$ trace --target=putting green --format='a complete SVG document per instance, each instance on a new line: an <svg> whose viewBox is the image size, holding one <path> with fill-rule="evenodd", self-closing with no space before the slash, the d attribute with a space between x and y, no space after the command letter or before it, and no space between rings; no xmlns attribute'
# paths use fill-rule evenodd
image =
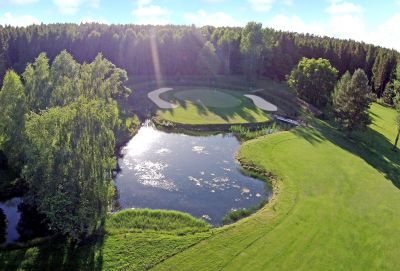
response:
<svg viewBox="0 0 400 271"><path fill-rule="evenodd" d="M189 101L197 105L201 106L221 108L227 108L240 106L242 102L241 100L223 90L219 89L203 88L194 88L192 89L176 91L173 96L182 102Z"/></svg>
<svg viewBox="0 0 400 271"><path fill-rule="evenodd" d="M178 105L176 108L164 109L158 110L157 115L160 119L171 121L176 123L191 124L237 124L260 122L268 121L270 119L267 112L259 108L249 99L244 96L248 92L242 91L214 88L200 87L174 87L173 90L163 93L159 96L166 101Z"/></svg>

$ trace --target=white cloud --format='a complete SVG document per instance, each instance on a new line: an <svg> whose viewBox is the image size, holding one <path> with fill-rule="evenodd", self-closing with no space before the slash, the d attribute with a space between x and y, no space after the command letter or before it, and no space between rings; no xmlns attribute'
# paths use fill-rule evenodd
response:
<svg viewBox="0 0 400 271"><path fill-rule="evenodd" d="M271 9L272 5L275 1L276 0L248 0L252 9L257 12L267 12Z"/></svg>
<svg viewBox="0 0 400 271"><path fill-rule="evenodd" d="M60 13L68 15L72 15L78 12L78 11L81 6L85 6L93 8L97 8L100 4L100 0L53 0L53 2L57 7Z"/></svg>
<svg viewBox="0 0 400 271"><path fill-rule="evenodd" d="M137 8L132 11L132 15L135 16L135 22L139 24L150 24L161 25L168 24L169 22L169 15L170 13L168 9L160 6L158 5L154 5L151 0L140 0L138 1L137 2Z"/></svg>
<svg viewBox="0 0 400 271"><path fill-rule="evenodd" d="M215 26L239 26L245 24L242 22L240 22L236 20L228 14L227 14L223 12L208 13L203 10L199 10L193 13L185 13L184 15L184 19L187 24L194 24L198 26L210 25Z"/></svg>
<svg viewBox="0 0 400 271"><path fill-rule="evenodd" d="M40 0L9 0L10 5L11 4L18 5L26 5L35 3L39 1Z"/></svg>
<svg viewBox="0 0 400 271"><path fill-rule="evenodd" d="M266 26L271 27L275 29L303 33L311 33L319 35L324 35L326 34L325 30L323 26L320 22L315 22L307 23L303 21L300 17L296 16L288 16L281 14L277 14L279 15L274 16L271 20L266 23Z"/></svg>
<svg viewBox="0 0 400 271"><path fill-rule="evenodd" d="M96 18L88 17L84 17L80 19L79 23L95 23L108 24L110 23L106 20L101 18L94 19Z"/></svg>
<svg viewBox="0 0 400 271"><path fill-rule="evenodd" d="M334 0L333 0L326 10L326 12L327 12L331 14L343 14L356 13L360 13L362 10L361 6L355 4L351 2L344 1L338 0L340 1Z"/></svg>
<svg viewBox="0 0 400 271"><path fill-rule="evenodd" d="M292 6L293 4L293 0L283 0L284 5L288 6Z"/></svg>
<svg viewBox="0 0 400 271"><path fill-rule="evenodd" d="M33 24L40 24L40 21L36 18L30 15L15 16L11 14L13 13L8 12L0 16L0 25L4 25L19 26L24 27Z"/></svg>
<svg viewBox="0 0 400 271"><path fill-rule="evenodd" d="M400 25L400 13L397 13L386 21L378 26L375 30L370 33L367 38L366 41L376 44L389 48L393 48L400 51L400 30L398 26Z"/></svg>

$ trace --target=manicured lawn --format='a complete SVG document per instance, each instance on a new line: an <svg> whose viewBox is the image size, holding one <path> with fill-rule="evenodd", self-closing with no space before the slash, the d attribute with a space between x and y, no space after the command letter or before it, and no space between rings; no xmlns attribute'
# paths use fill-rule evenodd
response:
<svg viewBox="0 0 400 271"><path fill-rule="evenodd" d="M213 124L236 123L262 122L269 120L268 113L256 107L251 100L243 96L246 92L242 91L200 87L175 87L174 90L165 93L160 97L180 105L174 109L159 110L157 114L159 118L177 123L192 124Z"/></svg>
<svg viewBox="0 0 400 271"><path fill-rule="evenodd" d="M394 111L374 104L370 112L374 115L374 123L365 134L355 136L350 140L323 121L314 121L315 130L307 129L299 129L289 132L282 132L243 143L238 155L241 160L271 171L281 178L278 195L273 201L255 214L228 227L224 231L209 238L156 266L153 270L400 270L400 190L394 185L400 183L400 165L399 154L390 150L391 144L386 138L392 139L395 128L390 124Z"/></svg>

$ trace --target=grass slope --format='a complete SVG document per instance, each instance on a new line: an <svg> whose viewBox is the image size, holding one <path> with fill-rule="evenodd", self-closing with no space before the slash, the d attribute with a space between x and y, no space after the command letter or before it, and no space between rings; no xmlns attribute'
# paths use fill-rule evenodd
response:
<svg viewBox="0 0 400 271"><path fill-rule="evenodd" d="M289 132L283 132L246 142L242 146L239 153L240 159L271 171L280 177L279 193L273 201L255 214L228 227L222 232L209 238L156 266L153 270L400 270L400 252L398 248L400 241L400 191L394 184L399 184L400 168L399 154L391 152L388 138L392 138L395 127L390 124L394 111L374 104L370 111L374 118L374 123L364 135L356 135L356 139L350 140L324 122L315 121L314 125L318 130L300 129ZM372 137L375 144L369 144Z"/></svg>
<svg viewBox="0 0 400 271"><path fill-rule="evenodd" d="M106 223L106 235L89 240L77 247L71 247L62 240L55 241L44 245L21 249L0 251L0 270L125 270L146 270L160 262L210 236L210 225L187 214L175 211L145 210L124 210L108 217Z"/></svg>
<svg viewBox="0 0 400 271"><path fill-rule="evenodd" d="M172 91L167 92L160 96L166 100L179 104L179 108L159 110L157 114L159 118L177 123L190 124L214 124L237 123L261 122L269 120L268 113L256 107L251 100L243 96L248 92L233 90L229 90L194 87L177 87Z"/></svg>

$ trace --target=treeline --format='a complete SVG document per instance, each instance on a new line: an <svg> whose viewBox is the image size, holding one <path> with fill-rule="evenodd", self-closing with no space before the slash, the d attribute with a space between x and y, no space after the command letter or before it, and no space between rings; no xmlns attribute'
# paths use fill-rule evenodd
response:
<svg viewBox="0 0 400 271"><path fill-rule="evenodd" d="M29 188L23 202L36 207L40 213L44 214L48 225L52 232L68 236L74 241L100 230L113 195L112 170L116 167L115 148L118 135L122 134L129 129L124 124L125 117L123 105L130 91L124 85L127 79L126 71L118 68L99 53L91 63L79 64L68 52L63 51L50 63L45 53L41 53L33 62L25 67L22 77L12 70L6 72L0 92L0 149L8 158L8 166L19 172L27 183Z"/></svg>
<svg viewBox="0 0 400 271"><path fill-rule="evenodd" d="M78 62L90 62L100 52L113 63L127 71L129 75L153 75L157 73L164 75L194 75L207 73L232 74L245 74L251 79L260 75L283 81L302 57L328 59L341 75L348 71L352 73L359 68L363 69L378 97L382 96L394 73L399 56L397 51L391 50L360 42L318 36L277 31L269 28L262 28L261 24L250 23L244 28L211 27L177 26L108 25L92 23L79 25L73 24L58 24L30 26L25 28L0 27L0 77L10 67L19 72L42 51L46 52L49 58L53 59L60 51L65 49L73 55Z"/></svg>

